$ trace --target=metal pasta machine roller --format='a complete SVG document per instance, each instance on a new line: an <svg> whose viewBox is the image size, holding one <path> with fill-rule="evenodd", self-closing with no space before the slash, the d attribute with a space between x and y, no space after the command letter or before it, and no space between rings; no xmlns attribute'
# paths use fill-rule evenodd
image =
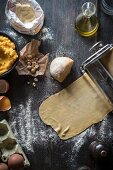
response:
<svg viewBox="0 0 113 170"><path fill-rule="evenodd" d="M85 72L88 73L88 74L101 90L105 91L104 92L112 103L113 103L113 44L108 44L104 46L102 45L101 41L97 43L89 50L91 54L91 56L83 62L81 67L80 68L82 73L84 74Z"/></svg>

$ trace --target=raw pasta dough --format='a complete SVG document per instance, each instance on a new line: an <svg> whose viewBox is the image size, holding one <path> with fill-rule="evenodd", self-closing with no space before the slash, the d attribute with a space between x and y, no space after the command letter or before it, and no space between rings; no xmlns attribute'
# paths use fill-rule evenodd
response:
<svg viewBox="0 0 113 170"><path fill-rule="evenodd" d="M65 140L66 139L70 138L80 133L93 124L98 122L102 120L105 116L108 113L113 110L113 105L109 102L107 97L104 94L94 83L86 73L76 81L74 82L69 86L60 92L56 94L51 96L42 103L39 109L39 114L42 120L48 125L52 126L54 129L58 134L60 138Z"/></svg>
<svg viewBox="0 0 113 170"><path fill-rule="evenodd" d="M54 59L51 63L50 68L50 72L54 79L55 79L60 82L63 82L69 73L70 73L71 69L72 66L74 61L70 58L68 57L58 57Z"/></svg>

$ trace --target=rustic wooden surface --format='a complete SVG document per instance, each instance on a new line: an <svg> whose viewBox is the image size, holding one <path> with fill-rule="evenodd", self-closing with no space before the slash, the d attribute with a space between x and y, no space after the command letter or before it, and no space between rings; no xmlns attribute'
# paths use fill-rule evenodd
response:
<svg viewBox="0 0 113 170"><path fill-rule="evenodd" d="M57 55L64 55L69 56L74 59L75 62L71 73L64 83L61 84L52 79L49 74L49 65L46 75L43 79L39 79L37 84L37 88L33 88L33 86L27 84L28 81L32 83L33 79L27 76L18 76L16 70L11 74L7 78L10 84L10 90L7 95L11 98L12 106L9 117L2 113L1 118L7 118L11 126L13 131L18 139L30 162L32 167L26 169L28 170L77 170L81 166L85 165L89 166L93 170L112 170L113 164L113 154L107 164L101 165L93 160L90 156L88 149L89 144L92 140L96 139L107 142L111 149L112 152L113 148L112 144L113 130L113 118L112 113L108 115L103 122L94 125L84 132L76 137L73 138L66 141L63 141L58 138L56 133L53 131L51 127L45 125L40 119L38 115L38 110L39 106L44 99L63 88L78 78L81 74L79 69L81 64L89 55L88 49L98 40L102 40L104 43L113 42L113 28L112 18L105 15L101 10L99 6L98 10L98 14L100 22L100 26L98 36L91 38L84 38L79 36L76 32L74 26L75 19L80 11L81 5L87 0L37 0L43 9L45 14L45 20L44 27L49 28L53 35L53 39L51 40L48 39L43 42L39 50L45 54L49 52L50 53L49 60L49 64L53 58ZM6 3L6 0L1 0L0 3L1 7L0 12L0 30L5 32L12 36L16 40L18 44L20 49L28 42L33 38L37 39L40 38L41 33L36 36L25 36L18 33L10 27L5 15L4 11ZM27 110L27 103L31 99L32 103L31 110ZM22 110L15 109L20 106L24 106L24 112L26 116L21 114ZM27 146L28 139L31 148L25 147L25 142ZM24 131L25 138L24 144L23 141L23 136L21 135ZM30 126L26 129L26 123L27 125L29 120ZM96 0L91 0L96 4ZM28 134L33 137L28 138ZM25 126L21 127L19 127L21 124ZM29 115L27 120L27 114Z"/></svg>

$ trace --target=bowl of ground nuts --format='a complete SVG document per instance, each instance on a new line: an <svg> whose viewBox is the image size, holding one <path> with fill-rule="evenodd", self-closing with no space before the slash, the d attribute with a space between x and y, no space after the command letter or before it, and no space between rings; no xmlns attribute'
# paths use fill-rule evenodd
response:
<svg viewBox="0 0 113 170"><path fill-rule="evenodd" d="M9 74L16 66L18 62L19 58L19 50L17 45L15 41L16 40L11 39L13 38L11 37L7 34L3 32L0 32L0 78L5 76Z"/></svg>

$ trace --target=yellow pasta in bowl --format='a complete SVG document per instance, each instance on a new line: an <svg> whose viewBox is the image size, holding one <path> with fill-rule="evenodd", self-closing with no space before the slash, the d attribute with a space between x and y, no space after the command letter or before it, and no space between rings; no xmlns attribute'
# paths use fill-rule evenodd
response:
<svg viewBox="0 0 113 170"><path fill-rule="evenodd" d="M17 45L11 37L4 33L1 33L0 31L0 77L2 77L6 75L12 71L15 67L17 64L19 57L19 51Z"/></svg>

